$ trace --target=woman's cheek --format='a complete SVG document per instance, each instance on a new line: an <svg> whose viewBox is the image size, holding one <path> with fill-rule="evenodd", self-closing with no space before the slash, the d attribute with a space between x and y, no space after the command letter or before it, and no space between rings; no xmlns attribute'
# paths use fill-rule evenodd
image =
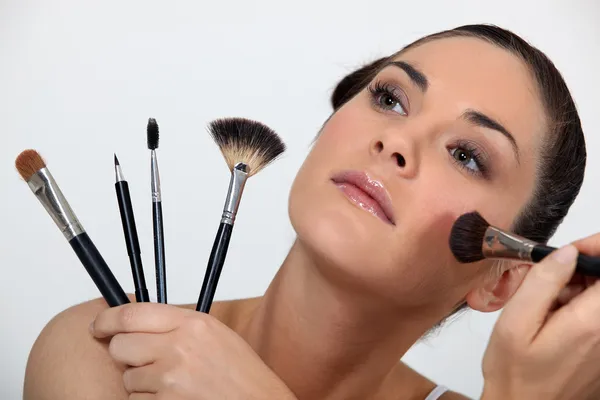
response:
<svg viewBox="0 0 600 400"><path fill-rule="evenodd" d="M422 247L425 249L430 248L443 249L447 249L450 253L449 244L450 233L454 222L456 218L455 213L448 211L436 211L432 210L428 216L425 223L422 226L423 230L421 239ZM434 256L439 257L442 255L438 253ZM430 245L422 245L428 242Z"/></svg>
<svg viewBox="0 0 600 400"><path fill-rule="evenodd" d="M457 218L464 213L472 211L471 206L464 202L457 199L452 199L451 196L438 196L434 194L430 196L426 196L413 205L418 206L421 212L413 214L417 217L412 223L416 224L421 232L419 234L421 243L430 243L432 246L421 246L426 249L431 247L446 250L443 254L437 253L436 257L453 259L449 245L450 236L453 225Z"/></svg>

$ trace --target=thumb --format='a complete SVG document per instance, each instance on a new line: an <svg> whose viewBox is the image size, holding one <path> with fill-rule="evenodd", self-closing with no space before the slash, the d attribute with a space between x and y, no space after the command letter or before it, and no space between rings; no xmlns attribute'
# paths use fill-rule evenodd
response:
<svg viewBox="0 0 600 400"><path fill-rule="evenodd" d="M510 328L515 336L530 343L537 334L544 323L551 308L562 290L568 284L575 271L578 250L572 245L567 245L552 253L539 263L533 266L514 296L507 304L503 312L499 318L498 323Z"/></svg>

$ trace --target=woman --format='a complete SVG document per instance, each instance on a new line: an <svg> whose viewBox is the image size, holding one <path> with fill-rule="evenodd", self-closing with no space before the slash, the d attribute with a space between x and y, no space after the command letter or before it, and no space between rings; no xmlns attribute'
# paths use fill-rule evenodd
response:
<svg viewBox="0 0 600 400"><path fill-rule="evenodd" d="M192 311L194 307L136 303L108 310L101 299L66 309L47 325L31 351L25 382L25 399L250 399L460 399L464 396L444 391L397 360L426 332L456 310L467 307L484 312L499 310L517 292L498 322L484 362L484 399L581 398L599 393L594 386L600 376L597 326L580 318L600 308L600 295L596 286L581 293L582 286L566 286L574 271L575 246L568 246L536 266L486 261L467 265L457 263L448 249L449 230L457 215L476 209L494 224L544 242L553 234L577 195L583 179L586 155L584 140L575 105L559 73L544 55L511 33L495 27L477 25L458 28L423 39L346 77L337 87L332 98L335 111L324 126L294 182L289 199L289 216L298 237L264 297L216 303L209 316ZM576 244L578 250L600 255L600 238L594 236ZM365 196L363 185L370 185L380 196L378 203Z"/></svg>

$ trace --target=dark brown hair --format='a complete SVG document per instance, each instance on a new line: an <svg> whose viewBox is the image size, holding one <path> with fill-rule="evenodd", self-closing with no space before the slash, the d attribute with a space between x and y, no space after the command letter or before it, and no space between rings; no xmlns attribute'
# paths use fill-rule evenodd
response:
<svg viewBox="0 0 600 400"><path fill-rule="evenodd" d="M362 90L374 77L386 62L409 49L437 39L456 37L471 37L481 39L507 50L521 59L529 69L536 84L540 99L544 107L548 125L540 163L537 169L538 174L533 197L515 220L512 228L515 233L545 244L552 236L564 218L579 192L583 181L586 162L586 152L585 141L577 110L563 77L549 58L542 52L529 44L516 34L496 26L479 24L463 26L426 36L410 44L391 56L379 59L353 72L342 79L337 85L331 96L331 105L337 110Z"/></svg>

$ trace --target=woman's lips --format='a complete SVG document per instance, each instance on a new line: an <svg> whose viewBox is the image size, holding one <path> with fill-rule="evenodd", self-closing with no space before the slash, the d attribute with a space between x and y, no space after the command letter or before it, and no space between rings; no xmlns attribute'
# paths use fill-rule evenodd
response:
<svg viewBox="0 0 600 400"><path fill-rule="evenodd" d="M393 210L390 197L385 188L381 183L373 180L364 172L356 171L345 171L336 175L331 179L341 191L345 194L348 199L362 209L374 215L389 224L395 225Z"/></svg>

